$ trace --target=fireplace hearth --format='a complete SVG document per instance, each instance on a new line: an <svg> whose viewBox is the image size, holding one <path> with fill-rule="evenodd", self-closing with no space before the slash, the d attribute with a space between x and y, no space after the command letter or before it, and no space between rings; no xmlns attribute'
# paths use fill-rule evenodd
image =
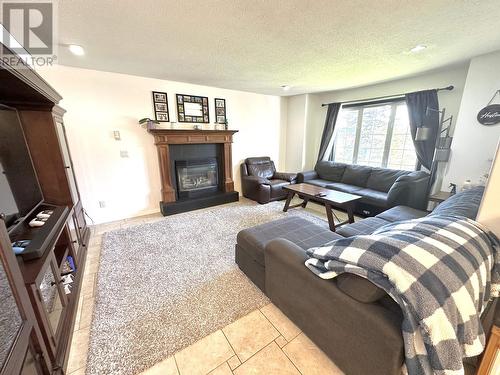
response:
<svg viewBox="0 0 500 375"><path fill-rule="evenodd" d="M218 163L216 158L204 158L206 159L183 160L176 160L175 163L178 195L179 199L186 199L209 195L219 190L218 167Z"/></svg>

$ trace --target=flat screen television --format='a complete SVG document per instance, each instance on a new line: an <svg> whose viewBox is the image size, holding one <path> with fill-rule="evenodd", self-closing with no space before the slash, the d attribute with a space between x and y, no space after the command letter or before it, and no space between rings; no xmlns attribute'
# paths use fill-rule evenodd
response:
<svg viewBox="0 0 500 375"><path fill-rule="evenodd" d="M30 213L37 206L43 201L43 197L25 138L17 110L0 104L0 213L4 219L8 228L12 229L22 218Z"/></svg>

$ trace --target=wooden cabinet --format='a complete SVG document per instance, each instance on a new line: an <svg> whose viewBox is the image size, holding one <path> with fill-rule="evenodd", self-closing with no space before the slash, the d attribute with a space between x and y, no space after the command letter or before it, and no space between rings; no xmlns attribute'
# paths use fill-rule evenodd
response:
<svg viewBox="0 0 500 375"><path fill-rule="evenodd" d="M11 244L17 233L7 233L3 220L0 220L0 327L1 344L0 353L0 375L35 374L51 374L64 375L69 353L69 346L72 337L90 232L87 226L63 118L65 111L56 105L62 97L35 72L18 60L13 67L6 61L0 70L0 103L17 110L26 141L43 196L43 207L53 207L61 212L61 217L50 231L44 232L43 241L37 242L41 257L27 260L15 256ZM31 239L37 236L34 229L32 234L26 224L18 239ZM71 288L64 284L68 273L72 274ZM68 270L65 260L71 260L73 267ZM4 298L11 304L4 307ZM7 48L0 43L2 49Z"/></svg>

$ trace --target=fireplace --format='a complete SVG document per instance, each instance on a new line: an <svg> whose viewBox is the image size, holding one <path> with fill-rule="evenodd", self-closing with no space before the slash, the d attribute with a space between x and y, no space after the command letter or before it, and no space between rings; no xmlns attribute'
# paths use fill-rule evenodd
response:
<svg viewBox="0 0 500 375"><path fill-rule="evenodd" d="M178 199L188 199L207 195L219 190L218 163L216 158L207 158L203 159L179 160L175 160L175 166L177 182Z"/></svg>
<svg viewBox="0 0 500 375"><path fill-rule="evenodd" d="M170 215L182 212L238 201L238 192L234 190L233 171L231 148L235 130L200 130L178 129L152 129L148 131L154 136L154 140L158 153L162 189L160 207L163 215Z"/></svg>

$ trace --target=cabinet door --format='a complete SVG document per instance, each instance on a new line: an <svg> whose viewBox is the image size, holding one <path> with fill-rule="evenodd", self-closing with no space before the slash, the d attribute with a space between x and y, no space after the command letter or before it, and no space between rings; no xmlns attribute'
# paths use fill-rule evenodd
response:
<svg viewBox="0 0 500 375"><path fill-rule="evenodd" d="M59 274L59 269L56 261L53 255L50 255L50 259L47 264L44 270L42 271L36 286L38 293L39 300L42 310L40 315L43 317L44 324L47 335L50 339L52 346L56 347L58 343L58 339L60 335L65 309L67 302L66 297L62 288L62 281Z"/></svg>
<svg viewBox="0 0 500 375"><path fill-rule="evenodd" d="M77 227L80 237L82 246L86 235L87 228L87 224L85 218L85 213L80 203L75 208L76 223Z"/></svg>
<svg viewBox="0 0 500 375"><path fill-rule="evenodd" d="M78 225L75 213L69 218L68 223L68 230L70 238L71 243L73 247L75 258L77 257L79 248L82 244L82 240L80 236L80 232L78 229Z"/></svg>
<svg viewBox="0 0 500 375"><path fill-rule="evenodd" d="M23 361L21 370L19 375L40 375L44 374L43 368L40 362L39 356L32 347L30 344Z"/></svg>
<svg viewBox="0 0 500 375"><path fill-rule="evenodd" d="M72 198L73 206L79 202L80 198L78 187L75 174L67 139L66 133L64 125L61 121L56 118L55 121L58 136L65 165L67 177Z"/></svg>
<svg viewBox="0 0 500 375"><path fill-rule="evenodd" d="M20 312L6 271L2 262L0 262L0 334L2 338L2 342L0 348L0 367L1 369L6 362L9 354L12 349L17 337L18 337L22 330L24 319Z"/></svg>
<svg viewBox="0 0 500 375"><path fill-rule="evenodd" d="M23 374L48 374L51 364L39 330L36 324L35 315L22 279L20 270L15 258L3 220L0 220L0 345L0 375ZM26 358L33 363L29 365L30 372L24 372ZM27 357L29 351L30 358Z"/></svg>

